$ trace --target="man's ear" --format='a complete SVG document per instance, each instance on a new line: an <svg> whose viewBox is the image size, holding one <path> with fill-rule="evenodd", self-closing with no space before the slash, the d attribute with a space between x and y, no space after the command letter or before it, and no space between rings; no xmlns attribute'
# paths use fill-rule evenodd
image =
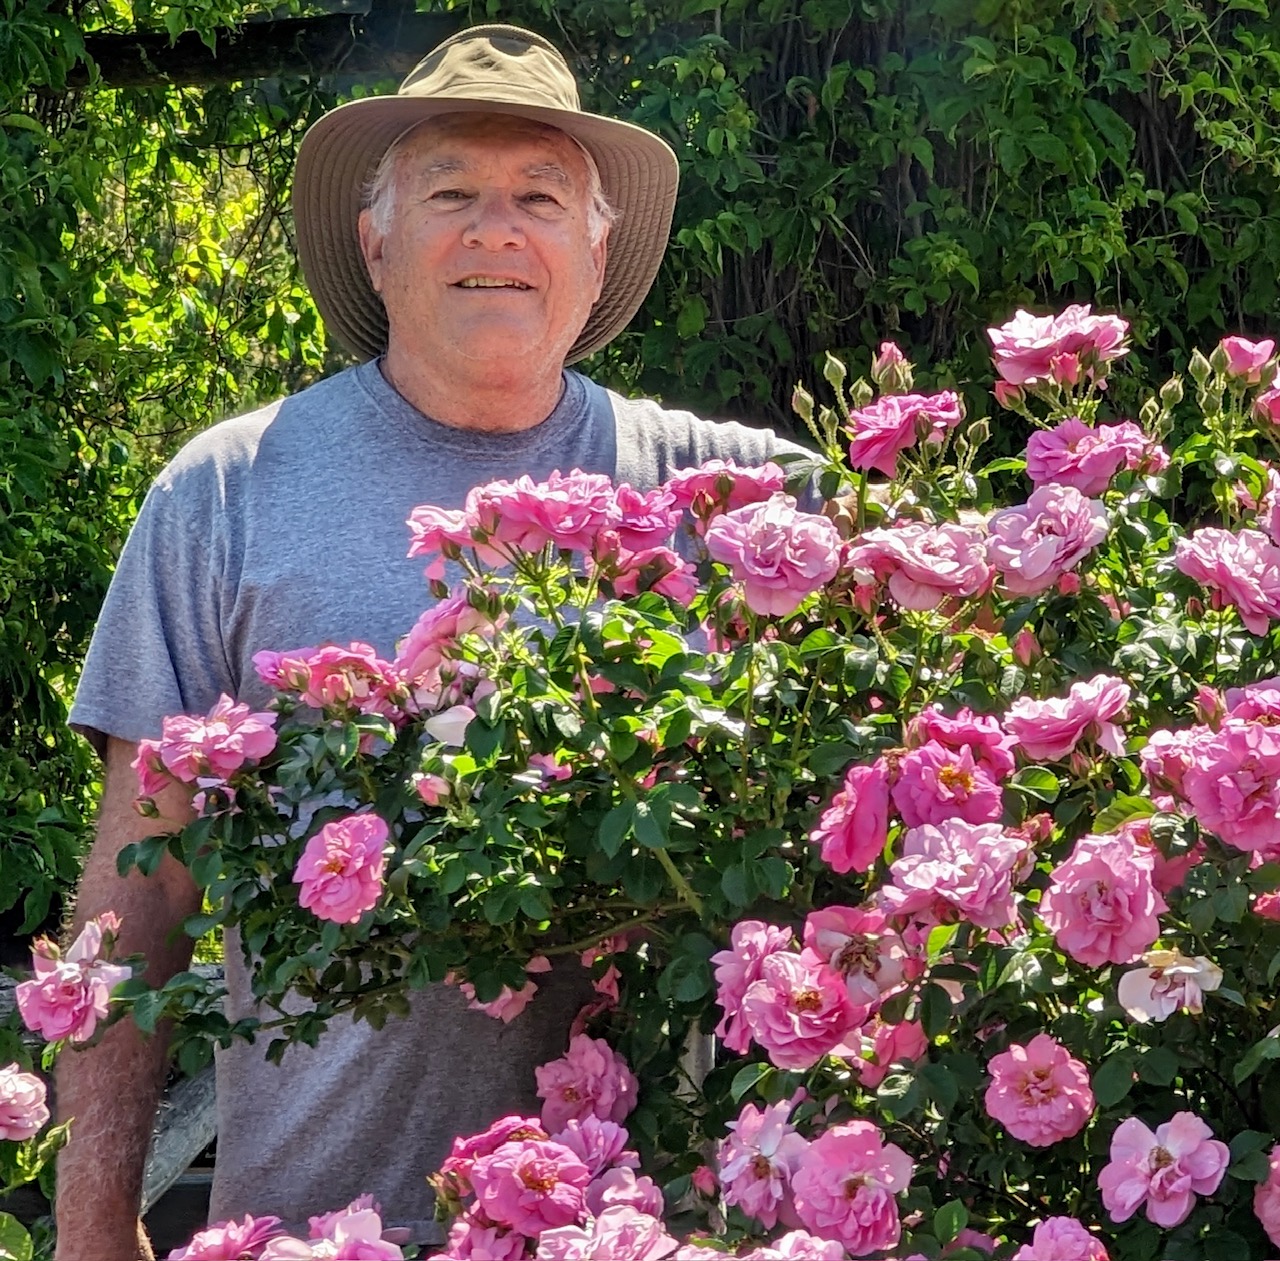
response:
<svg viewBox="0 0 1280 1261"><path fill-rule="evenodd" d="M591 246L591 254L596 273L595 292L593 298L593 303L599 300L603 287L606 268L609 229L606 228L599 241Z"/></svg>
<svg viewBox="0 0 1280 1261"><path fill-rule="evenodd" d="M383 249L385 234L375 225L373 212L367 208L360 212L358 220L358 233L361 250L374 292L381 293L383 286Z"/></svg>

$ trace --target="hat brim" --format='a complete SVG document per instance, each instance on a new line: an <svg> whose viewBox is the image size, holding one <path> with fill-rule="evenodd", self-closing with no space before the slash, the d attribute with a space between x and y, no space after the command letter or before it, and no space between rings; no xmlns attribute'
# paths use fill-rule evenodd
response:
<svg viewBox="0 0 1280 1261"><path fill-rule="evenodd" d="M376 358L387 349L388 325L382 302L372 287L359 244L358 221L366 188L388 148L410 128L428 119L455 113L497 113L540 122L560 129L583 144L598 166L604 195L619 216L610 230L603 289L565 362L572 363L600 349L621 332L641 305L654 280L666 248L676 197L679 165L671 148L655 134L632 124L586 113L490 100L401 96L363 98L343 105L318 120L305 135L298 154L293 191L293 206L300 263L317 307L330 333L362 359Z"/></svg>

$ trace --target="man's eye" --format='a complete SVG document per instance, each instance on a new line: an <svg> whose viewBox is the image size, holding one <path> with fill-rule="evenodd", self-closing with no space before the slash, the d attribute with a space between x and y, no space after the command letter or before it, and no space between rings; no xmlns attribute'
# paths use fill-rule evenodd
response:
<svg viewBox="0 0 1280 1261"><path fill-rule="evenodd" d="M558 200L550 194L545 192L533 192L526 194L524 200L527 202L551 205L559 205Z"/></svg>
<svg viewBox="0 0 1280 1261"><path fill-rule="evenodd" d="M431 195L431 200L465 200L468 195L464 190L454 188L438 190Z"/></svg>

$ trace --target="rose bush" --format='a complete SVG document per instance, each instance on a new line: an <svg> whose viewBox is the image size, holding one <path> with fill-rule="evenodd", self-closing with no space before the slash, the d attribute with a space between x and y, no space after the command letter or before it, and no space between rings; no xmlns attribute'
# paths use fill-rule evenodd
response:
<svg viewBox="0 0 1280 1261"><path fill-rule="evenodd" d="M1020 1258L1024 1261L1265 1261L1280 1244L1280 1032L1271 1002L1280 965L1280 681L1280 571L1270 533L1276 497L1273 346L1231 339L1172 379L1131 418L1107 415L1105 384L1129 352L1124 320L1077 308L992 329L997 401L1035 427L1025 456L981 460L989 420L966 420L957 393L914 394L912 365L881 347L874 388L828 363L833 405L796 394L820 453L791 467L689 469L645 494L578 472L477 488L461 510L416 509L410 543L439 599L387 661L366 645L282 646L259 661L278 698L267 716L223 700L211 716L177 719L139 759L141 792L176 778L197 792L201 816L180 835L130 846L120 862L152 871L167 848L192 868L210 906L187 930L238 925L264 1016L231 1027L199 977L115 985L112 1006L145 1027L172 1016L182 1063L199 1065L213 1043L255 1032L277 1057L345 1011L376 1025L404 1010L412 989L447 979L497 1019L522 1019L549 964L580 959L598 988L559 1060L538 1070L539 1117L508 1117L459 1143L433 1181L449 1228L441 1258L781 1257ZM234 1244L266 1259L382 1255L376 1206L356 1203L307 1241L241 1222ZM45 949L33 980L43 1029L92 1036L107 959L78 958L65 1000L47 978L70 965ZM716 1036L711 1071L693 1076L689 1040ZM806 510L812 479L841 506L830 518Z"/></svg>

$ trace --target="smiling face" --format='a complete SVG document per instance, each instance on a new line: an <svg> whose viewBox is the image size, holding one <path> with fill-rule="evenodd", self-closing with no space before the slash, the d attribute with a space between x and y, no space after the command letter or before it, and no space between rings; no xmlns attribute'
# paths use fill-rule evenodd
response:
<svg viewBox="0 0 1280 1261"><path fill-rule="evenodd" d="M470 380L525 379L554 372L556 379L599 294L604 276L605 239L592 242L590 181L584 153L561 131L505 116L459 115L420 127L398 146L388 186L360 216L361 243L371 280L386 308L389 326L387 366L395 383L416 370L445 378L446 387L460 387Z"/></svg>

